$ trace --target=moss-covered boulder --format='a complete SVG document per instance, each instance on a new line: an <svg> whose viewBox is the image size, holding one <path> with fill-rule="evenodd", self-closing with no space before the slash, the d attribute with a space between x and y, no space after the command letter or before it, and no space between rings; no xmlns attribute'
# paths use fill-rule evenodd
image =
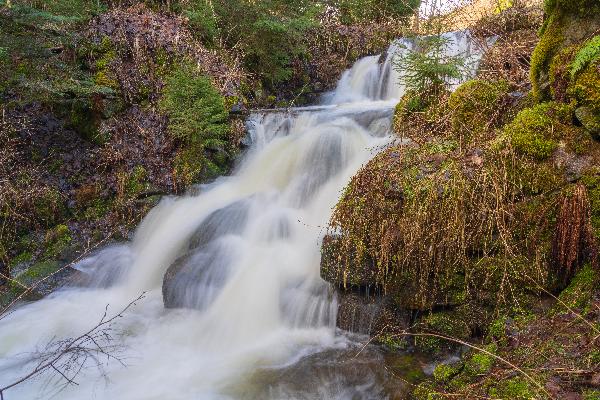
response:
<svg viewBox="0 0 600 400"><path fill-rule="evenodd" d="M600 3L595 0L546 0L544 4L545 20L540 32L540 40L532 55L531 62L530 76L534 93L540 101L551 99L550 80L550 68L555 57L564 60L565 50L572 46L579 46L597 33L600 26Z"/></svg>
<svg viewBox="0 0 600 400"><path fill-rule="evenodd" d="M548 102L523 110L517 115L513 121L504 127L504 133L517 152L534 158L539 160L543 160L551 156L558 146L560 141L573 135L578 129L572 125L573 113L573 109L569 106L552 102Z"/></svg>
<svg viewBox="0 0 600 400"><path fill-rule="evenodd" d="M448 104L452 118L451 120L452 130L459 142L467 144L473 141L481 141L483 135L487 133L504 117L503 112L505 107L502 107L502 101L505 100L509 89L508 83L504 81L492 82L481 80L471 80L458 87L449 97Z"/></svg>

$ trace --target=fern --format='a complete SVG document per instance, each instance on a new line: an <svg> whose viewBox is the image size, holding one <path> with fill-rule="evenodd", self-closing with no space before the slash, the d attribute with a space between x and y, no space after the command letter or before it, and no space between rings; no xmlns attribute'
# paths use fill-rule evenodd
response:
<svg viewBox="0 0 600 400"><path fill-rule="evenodd" d="M591 39L580 49L575 58L572 64L570 73L573 80L577 75L580 72L590 63L595 61L600 58L600 34Z"/></svg>

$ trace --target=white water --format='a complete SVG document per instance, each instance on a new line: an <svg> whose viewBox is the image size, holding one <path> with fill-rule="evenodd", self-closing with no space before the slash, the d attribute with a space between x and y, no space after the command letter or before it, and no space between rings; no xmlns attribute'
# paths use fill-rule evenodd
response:
<svg viewBox="0 0 600 400"><path fill-rule="evenodd" d="M45 399L54 394L61 399L215 399L246 398L250 376L259 368L291 365L309 353L349 346L345 338L335 333L336 303L327 286L319 276L320 243L332 209L346 184L359 167L390 142L389 131L392 110L402 92L390 67L391 56L381 65L377 55L359 60L343 77L325 107L297 108L293 112L251 116L249 122L252 145L233 175L200 188L199 194L165 199L142 221L131 243L110 247L79 264L79 269L93 277L94 287L63 289L38 302L24 305L0 321L0 387L13 381L32 369L31 352L52 339L78 336L97 323L109 303L109 315L118 311L144 291L147 296L115 323L116 341L123 346L125 367L114 361L103 362L103 374L89 362L76 378L78 385L56 392L57 386L43 376L6 391L5 399ZM306 386L304 394L277 388L256 397L289 398L378 398L365 394L365 387L350 388L318 379ZM172 264L173 277L165 287L174 304L185 308L167 309L163 306L162 279Z"/></svg>

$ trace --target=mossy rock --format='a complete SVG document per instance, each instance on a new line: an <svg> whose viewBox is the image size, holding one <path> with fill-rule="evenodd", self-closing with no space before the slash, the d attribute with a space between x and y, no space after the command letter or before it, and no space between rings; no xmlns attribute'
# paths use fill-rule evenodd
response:
<svg viewBox="0 0 600 400"><path fill-rule="evenodd" d="M464 361L464 373L470 377L474 377L478 375L482 375L487 373L491 370L497 360L493 355L497 352L498 348L494 342L482 348L486 351L474 349Z"/></svg>
<svg viewBox="0 0 600 400"><path fill-rule="evenodd" d="M439 363L435 368L433 372L433 377L435 381L442 383L447 383L459 373L461 369L462 365L451 364Z"/></svg>
<svg viewBox="0 0 600 400"><path fill-rule="evenodd" d="M584 16L588 14L600 13L600 5L597 0L544 0L544 11L546 14L559 13L565 13L575 15Z"/></svg>
<svg viewBox="0 0 600 400"><path fill-rule="evenodd" d="M230 156L225 152L220 150L209 152L202 143L192 143L179 151L174 160L174 175L178 188L182 190L187 188L193 184L202 181L213 179L225 173L227 164Z"/></svg>
<svg viewBox="0 0 600 400"><path fill-rule="evenodd" d="M437 136L444 134L445 126L445 116L447 112L447 98L450 93L444 92L435 97L431 95L421 94L414 91L409 91L404 94L395 108L393 120L393 128L395 133L402 138L408 138L421 143L426 136Z"/></svg>
<svg viewBox="0 0 600 400"><path fill-rule="evenodd" d="M568 103L568 89L571 78L570 64L578 48L578 45L571 45L561 49L551 60L549 68L549 82L551 95L552 99L558 102Z"/></svg>
<svg viewBox="0 0 600 400"><path fill-rule="evenodd" d="M594 111L594 109L590 107L578 107L575 111L575 115L577 119L583 126L588 132L596 138L600 138L600 113Z"/></svg>
<svg viewBox="0 0 600 400"><path fill-rule="evenodd" d="M49 260L36 263L20 274L14 277L14 279L23 285L29 286L35 283L39 280L55 272L60 269L61 265L58 261L54 260Z"/></svg>
<svg viewBox="0 0 600 400"><path fill-rule="evenodd" d="M540 33L540 40L532 55L531 61L530 76L534 93L539 102L551 99L550 86L550 67L555 56L569 46L580 45L596 33L600 27L600 4L595 0L546 0L544 7L546 17Z"/></svg>
<svg viewBox="0 0 600 400"><path fill-rule="evenodd" d="M501 115L499 111L502 98L509 90L508 83L504 81L493 82L481 80L471 80L458 87L450 96L448 102L449 107L452 117L451 121L453 133L460 139L460 142L467 143L480 139L485 133L490 131L498 121Z"/></svg>
<svg viewBox="0 0 600 400"><path fill-rule="evenodd" d="M558 298L559 300L555 307L554 311L558 313L569 313L573 310L582 314L586 314L590 306L593 297L600 286L600 275L597 270L593 268L590 264L586 264L573 278L567 288L562 291Z"/></svg>
<svg viewBox="0 0 600 400"><path fill-rule="evenodd" d="M398 353L389 353L386 357L386 367L390 369L394 374L399 376L411 383L416 383L422 381L426 376L418 360L414 355L403 352Z"/></svg>
<svg viewBox="0 0 600 400"><path fill-rule="evenodd" d="M503 132L515 149L520 153L538 160L544 160L551 156L558 146L561 139L565 139L573 134L573 127L572 123L573 115L573 110L571 106L552 102L538 104L532 108L523 110L517 115L513 121L505 126Z"/></svg>
<svg viewBox="0 0 600 400"><path fill-rule="evenodd" d="M431 313L421 319L419 326L419 330L425 333L429 333L443 336L455 339L464 340L468 339L471 335L471 330L469 326L465 321L465 316L455 311L442 311ZM414 340L416 348L420 351L428 353L434 353L446 349L451 349L457 346L456 342L439 337L431 336L427 335L417 335Z"/></svg>
<svg viewBox="0 0 600 400"><path fill-rule="evenodd" d="M489 388L488 393L491 397L496 399L527 400L536 398L536 391L531 387L531 383L524 378L520 377L516 377L506 380L496 382Z"/></svg>
<svg viewBox="0 0 600 400"><path fill-rule="evenodd" d="M597 118L600 113L600 60L590 63L579 73L574 77L568 89L569 94L576 100L578 106L582 106L589 107L595 114Z"/></svg>
<svg viewBox="0 0 600 400"><path fill-rule="evenodd" d="M516 304L529 302L528 295L539 292L538 285L542 287L548 287L548 277L546 271L539 271L535 264L524 258L515 258L511 259L487 257L475 261L475 266L469 269L470 273L468 280L469 286L468 291L470 299L479 304L502 308L509 308Z"/></svg>

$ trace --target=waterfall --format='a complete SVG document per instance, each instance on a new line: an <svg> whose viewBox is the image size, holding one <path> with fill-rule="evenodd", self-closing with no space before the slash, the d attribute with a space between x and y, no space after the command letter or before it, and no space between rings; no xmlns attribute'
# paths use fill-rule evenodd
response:
<svg viewBox="0 0 600 400"><path fill-rule="evenodd" d="M336 89L318 106L250 116L248 124L250 146L231 176L223 177L182 197L165 197L143 220L130 243L107 247L76 265L91 283L86 287L66 287L39 301L22 306L0 321L0 385L12 382L31 369L30 354L51 339L77 336L96 324L109 304L108 313L117 312L143 292L147 295L117 320L114 327L126 366L110 360L103 363L103 373L88 364L79 373L74 384L57 393L59 399L200 399L279 398L373 398L364 393L380 393L364 385L356 390L322 377L292 391L280 387L257 394L250 378L258 370L276 370L325 351L347 348L349 339L335 330L337 302L328 285L319 276L320 246L330 214L347 182L358 169L391 141L390 126L393 109L403 91L391 61L399 43L393 43L386 55L365 57L343 74ZM7 399L49 398L56 388L41 378L21 384L5 394ZM451 33L457 40L452 51L464 51L472 43L464 33ZM369 374L356 374L358 379L367 379Z"/></svg>

